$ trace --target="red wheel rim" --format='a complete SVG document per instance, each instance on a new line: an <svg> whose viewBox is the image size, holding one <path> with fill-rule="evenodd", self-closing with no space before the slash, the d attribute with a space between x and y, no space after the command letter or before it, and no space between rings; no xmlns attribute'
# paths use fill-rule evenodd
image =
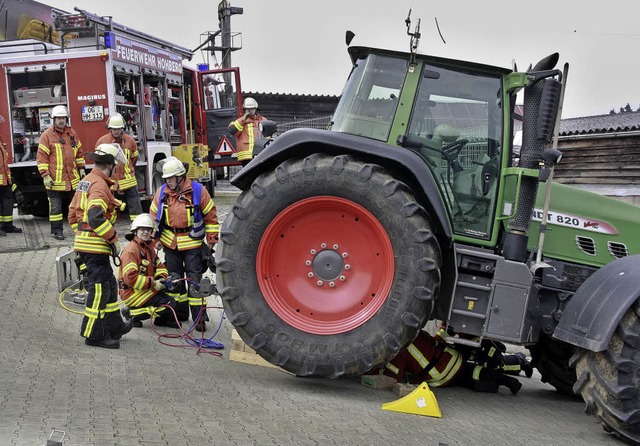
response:
<svg viewBox="0 0 640 446"><path fill-rule="evenodd" d="M328 335L342 333L359 327L375 315L387 299L394 279L394 253L389 237L380 222L368 210L353 202L339 197L321 196L302 200L290 206L277 215L267 228L261 240L257 254L256 266L259 286L268 305L286 323L302 331L315 334Z"/></svg>

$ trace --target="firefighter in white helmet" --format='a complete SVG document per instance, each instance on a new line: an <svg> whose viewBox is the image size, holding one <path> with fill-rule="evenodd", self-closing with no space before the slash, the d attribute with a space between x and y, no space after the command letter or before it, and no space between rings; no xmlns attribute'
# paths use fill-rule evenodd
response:
<svg viewBox="0 0 640 446"><path fill-rule="evenodd" d="M117 144L101 144L93 152L87 153L87 158L94 161L94 168L79 184L70 206L68 220L75 232L74 249L79 255L81 263L86 266L87 296L84 315L81 325L81 334L87 345L113 349L119 348L119 339L132 329L132 321L123 322L117 301L118 293L117 282L110 264L110 256L116 256L119 252L119 242L114 225L122 202L115 198L110 188L114 184L110 177L116 164L125 162L124 154Z"/></svg>
<svg viewBox="0 0 640 446"><path fill-rule="evenodd" d="M124 236L129 242L125 247L120 257L121 261L118 271L120 294L121 299L128 308L134 327L142 327L142 321L148 319L154 314L153 324L159 326L166 326L179 329L180 325L173 314L176 304L175 300L165 292L166 288L165 282L168 277L168 271L165 265L160 260L152 242L156 223L148 213L142 213L135 218L131 225L131 233Z"/></svg>
<svg viewBox="0 0 640 446"><path fill-rule="evenodd" d="M259 123L267 118L257 113L258 105L256 100L252 98L246 98L243 103L244 114L236 120L230 123L228 127L229 132L236 138L237 152L238 161L244 166L250 162L253 157L253 151L255 139L262 137L259 127Z"/></svg>
<svg viewBox="0 0 640 446"><path fill-rule="evenodd" d="M117 197L126 203L129 216L132 221L142 213L142 206L138 191L138 186L135 173L135 167L139 154L137 144L133 137L125 133L125 121L122 115L118 113L113 113L108 120L107 125L109 132L98 139L96 146L105 143L116 143L120 145L126 158L126 162L116 166L112 178L115 182L114 187Z"/></svg>
<svg viewBox="0 0 640 446"><path fill-rule="evenodd" d="M68 126L68 109L62 105L58 105L52 108L51 116L54 124L44 131L40 137L37 152L37 167L43 179L50 205L49 218L53 237L59 240L63 240L63 200L67 203L73 198L73 192L77 187L79 180L85 176L85 169L84 150L81 142L75 130Z"/></svg>
<svg viewBox="0 0 640 446"><path fill-rule="evenodd" d="M196 181L188 179L185 165L177 158L171 157L163 164L162 169L166 184L157 190L150 206L150 214L158 226L158 234L165 253L165 261L170 274L176 274L181 278L186 277L191 282L187 289L182 281L177 289L169 293L177 301L176 312L180 321L188 320L190 311L196 330L205 332L208 319L206 311L206 298L194 296L193 282L199 283L207 267L203 262L201 256L201 249L213 249L218 240L219 227L215 204L205 187Z"/></svg>

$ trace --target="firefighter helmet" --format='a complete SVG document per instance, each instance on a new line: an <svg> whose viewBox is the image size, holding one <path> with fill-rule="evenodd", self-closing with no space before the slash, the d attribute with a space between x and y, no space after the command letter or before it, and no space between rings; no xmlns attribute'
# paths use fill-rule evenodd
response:
<svg viewBox="0 0 640 446"><path fill-rule="evenodd" d="M165 162L162 167L162 178L168 178L176 176L182 176L187 173L186 169L184 165L178 158L174 157L170 157Z"/></svg>
<svg viewBox="0 0 640 446"><path fill-rule="evenodd" d="M68 111L66 107L62 105L58 105L52 108L51 117L54 118L59 117L63 117L68 118Z"/></svg>
<svg viewBox="0 0 640 446"><path fill-rule="evenodd" d="M113 113L110 117L107 123L107 128L110 129L123 129L125 126L125 122L123 116L119 113Z"/></svg>
<svg viewBox="0 0 640 446"><path fill-rule="evenodd" d="M153 230L155 227L155 222L151 216L151 215L147 213L143 213L135 217L131 224L131 232L135 232L139 228L150 228Z"/></svg>
<svg viewBox="0 0 640 446"><path fill-rule="evenodd" d="M256 109L258 108L258 104L256 100L252 98L248 97L250 98L246 98L243 103L243 109Z"/></svg>
<svg viewBox="0 0 640 446"><path fill-rule="evenodd" d="M118 144L103 143L97 146L94 152L90 152L86 154L87 158L103 164L113 164L124 163L126 159L122 150Z"/></svg>

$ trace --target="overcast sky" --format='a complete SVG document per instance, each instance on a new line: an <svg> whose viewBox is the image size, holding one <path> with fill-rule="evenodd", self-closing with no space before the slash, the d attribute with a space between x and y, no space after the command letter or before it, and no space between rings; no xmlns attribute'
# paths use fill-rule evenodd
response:
<svg viewBox="0 0 640 446"><path fill-rule="evenodd" d="M351 67L343 36L348 28L357 34L352 44L406 51L410 45L404 22L410 7L414 26L420 17L422 36L418 52L511 68L513 59L521 71L552 52L560 52L560 69L565 61L570 65L563 117L571 117L606 114L613 108L617 110L629 102L635 111L640 105L640 26L638 0L610 0L596 4L577 0L539 0L535 2L452 0L437 2L422 0L322 0L318 1L286 0L235 0L230 5L244 8L244 14L232 16L232 31L242 33L242 49L232 54L232 64L240 67L243 91L282 93L339 95ZM99 15L111 15L116 22L192 49L200 45L201 33L218 30L217 12L218 0L41 0L41 2L72 12L75 5ZM440 39L434 21L436 16L446 44ZM199 52L194 58L194 63L204 61Z"/></svg>

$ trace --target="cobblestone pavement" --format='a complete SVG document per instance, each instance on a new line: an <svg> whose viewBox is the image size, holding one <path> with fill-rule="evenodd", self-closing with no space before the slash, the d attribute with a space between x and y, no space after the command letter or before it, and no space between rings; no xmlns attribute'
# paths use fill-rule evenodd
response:
<svg viewBox="0 0 640 446"><path fill-rule="evenodd" d="M198 353L180 340L164 339L182 347L164 346L147 325L124 336L119 351L86 347L79 335L80 315L67 311L59 305L54 259L69 250L73 239L66 226L67 241L51 239L47 220L17 215L15 223L25 229L25 234L10 234L0 240L0 273L4 319L0 327L0 445L42 446L54 427L66 432L65 446L194 445L496 445L610 445L623 444L605 433L594 419L583 414L583 403L560 395L534 375L533 379L521 378L524 387L516 397L503 389L497 394L476 393L463 388L434 389L444 417L440 419L380 410L383 403L397 399L391 391L366 389L355 379L331 380L295 377L276 369L228 361L231 326L225 319L215 339L225 344L221 357ZM225 215L236 195L219 194L216 198L221 216ZM220 321L221 309L209 309L211 321ZM120 235L128 229L128 220L117 224ZM162 333L176 333L169 329L157 329ZM214 297L208 304L220 306Z"/></svg>

